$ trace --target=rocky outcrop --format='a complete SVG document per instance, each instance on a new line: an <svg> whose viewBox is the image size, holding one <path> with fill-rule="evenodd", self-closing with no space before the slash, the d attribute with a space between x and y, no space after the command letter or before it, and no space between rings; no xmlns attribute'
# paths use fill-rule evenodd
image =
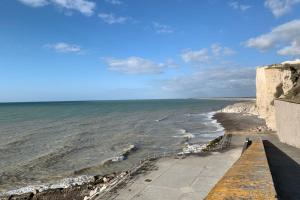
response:
<svg viewBox="0 0 300 200"><path fill-rule="evenodd" d="M256 104L259 115L265 119L268 127L276 131L275 109L274 104L274 99L280 98L288 100L296 101L300 101L300 61L288 61L286 62L257 68L256 75Z"/></svg>
<svg viewBox="0 0 300 200"><path fill-rule="evenodd" d="M258 115L257 107L256 106L255 101L249 101L245 102L237 103L230 105L229 105L224 108L220 110L220 112L229 113L240 113L245 114Z"/></svg>

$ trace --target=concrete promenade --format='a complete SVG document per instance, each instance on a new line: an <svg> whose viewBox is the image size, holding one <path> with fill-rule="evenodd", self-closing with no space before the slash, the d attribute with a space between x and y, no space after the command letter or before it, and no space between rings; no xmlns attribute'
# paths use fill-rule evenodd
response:
<svg viewBox="0 0 300 200"><path fill-rule="evenodd" d="M197 156L191 156L184 159L165 158L158 161L156 165L158 167L156 171L151 171L149 174L137 176L121 189L112 197L109 199L124 200L185 200L204 199L205 197L213 187L239 157L240 157L242 148L241 147L237 147L222 153L208 153L211 155Z"/></svg>
<svg viewBox="0 0 300 200"><path fill-rule="evenodd" d="M221 153L216 152L212 153L208 153L200 156L191 156L184 159L165 158L158 160L155 166L158 168L146 174L141 174L135 177L111 196L109 199L122 200L183 200L204 199L210 191L231 167L240 157L242 149L242 145L246 138L253 140L260 138L262 139L265 152L276 191L278 199L300 199L300 149L291 146L280 142L275 134L236 134L231 139L231 145L229 149Z"/></svg>

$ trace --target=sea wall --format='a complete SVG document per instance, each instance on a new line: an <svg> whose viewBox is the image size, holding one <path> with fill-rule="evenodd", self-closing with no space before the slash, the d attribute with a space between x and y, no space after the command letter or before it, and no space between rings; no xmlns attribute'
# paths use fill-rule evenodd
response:
<svg viewBox="0 0 300 200"><path fill-rule="evenodd" d="M295 99L299 98L299 77L300 71L299 73L300 64L294 64L285 63L281 64L278 64L260 67L257 68L256 73L256 104L258 113L261 117L265 119L268 127L273 130L276 130L276 121L275 114L274 99L278 98L287 99Z"/></svg>
<svg viewBox="0 0 300 200"><path fill-rule="evenodd" d="M261 139L257 139L259 140L254 140L250 146L232 166L226 173L222 178L214 187L209 193L205 199L206 200L243 199L271 200L277 200L277 196L271 173L268 162L263 143Z"/></svg>
<svg viewBox="0 0 300 200"><path fill-rule="evenodd" d="M275 100L276 121L277 129L277 134L281 142L283 142L296 147L300 149L300 104L281 100Z"/></svg>

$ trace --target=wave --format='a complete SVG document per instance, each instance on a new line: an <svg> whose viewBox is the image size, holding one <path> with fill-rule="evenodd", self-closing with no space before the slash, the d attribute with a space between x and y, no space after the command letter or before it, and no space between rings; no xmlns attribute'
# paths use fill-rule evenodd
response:
<svg viewBox="0 0 300 200"><path fill-rule="evenodd" d="M180 134L184 134L187 133L187 130L183 129L178 129L178 133Z"/></svg>
<svg viewBox="0 0 300 200"><path fill-rule="evenodd" d="M223 126L215 119L213 119L213 116L218 112L214 111L212 112L205 113L205 116L216 129L215 131L210 131L210 133L216 133L215 135L219 136L224 135L225 131L223 130L225 130ZM203 137L206 134L202 134Z"/></svg>
<svg viewBox="0 0 300 200"><path fill-rule="evenodd" d="M208 137L208 138L221 136L222 135L225 133L224 128L216 119L213 119L213 116L218 112L214 111L213 112L199 113L189 113L184 115L190 117L195 117L200 116L202 117L200 122L198 123L204 124L207 128L212 127L216 130L199 130L195 132L188 132L184 129L179 129L178 132L183 135L180 137L186 137L191 136L191 138L200 137Z"/></svg>
<svg viewBox="0 0 300 200"><path fill-rule="evenodd" d="M78 185L81 185L95 181L94 180L94 176L91 176L83 175L81 176L69 178L65 178L53 183L51 183L40 185L32 185L28 186L13 190L7 191L9 192L0 193L0 196L9 195L17 195L27 193L34 192L37 190L40 192L51 189L63 188L67 188Z"/></svg>
<svg viewBox="0 0 300 200"><path fill-rule="evenodd" d="M114 161L114 157L103 160L100 164L98 164L80 169L76 170L72 173L77 177L72 177L64 178L55 182L37 185L32 185L13 190L7 191L9 192L0 193L0 197L4 195L15 195L27 193L36 191L37 190L40 192L51 189L64 188L68 188L72 186L81 185L94 181L94 176L84 175L80 175L83 174L88 174L92 172L97 172L106 165L117 161ZM58 155L51 153L53 154L43 156L43 157L38 158L39 161L35 161L35 163L34 167L38 166L40 167L44 167L50 163L57 161L56 156L59 156ZM137 150L137 147L134 145L129 145L127 148L123 149L124 150L117 155L119 156L123 156L125 160L129 154L132 152ZM22 166L22 170L24 168L30 168L28 167ZM22 180L21 176L18 180ZM11 175L16 178L18 178L14 175ZM117 160L120 161L122 160ZM76 176L79 175L81 176Z"/></svg>
<svg viewBox="0 0 300 200"><path fill-rule="evenodd" d="M159 119L155 120L155 122L160 122L165 120L169 118L169 115L167 115Z"/></svg>
<svg viewBox="0 0 300 200"><path fill-rule="evenodd" d="M172 137L179 138L177 137L190 139L195 138L195 135L191 133L184 129L179 129L177 130L179 135L176 135Z"/></svg>

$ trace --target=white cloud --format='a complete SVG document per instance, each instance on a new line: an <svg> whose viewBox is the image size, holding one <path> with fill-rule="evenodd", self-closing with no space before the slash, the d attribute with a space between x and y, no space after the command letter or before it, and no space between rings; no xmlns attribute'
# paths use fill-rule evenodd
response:
<svg viewBox="0 0 300 200"><path fill-rule="evenodd" d="M171 67L176 67L176 66L172 60L168 60L164 63L157 63L153 61L139 57L130 57L125 59L109 58L103 58L103 60L107 63L109 71L110 70L120 72L126 74L157 74L162 73L164 69Z"/></svg>
<svg viewBox="0 0 300 200"><path fill-rule="evenodd" d="M106 2L114 5L119 5L123 4L123 2L119 0L105 0Z"/></svg>
<svg viewBox="0 0 300 200"><path fill-rule="evenodd" d="M228 47L223 46L217 43L215 43L211 45L210 49L204 48L199 50L195 50L187 49L189 50L184 50L181 56L184 62L189 63L201 63L205 62L214 61L218 59L220 57L232 55L236 52L235 51Z"/></svg>
<svg viewBox="0 0 300 200"><path fill-rule="evenodd" d="M58 43L45 45L46 48L52 49L56 51L56 52L63 53L80 53L82 52L82 48L79 45L66 43L62 42Z"/></svg>
<svg viewBox="0 0 300 200"><path fill-rule="evenodd" d="M127 21L131 18L120 16L115 16L114 14L110 13L102 13L98 14L98 17L102 19L103 21L104 22L108 24L123 24L127 22L125 21Z"/></svg>
<svg viewBox="0 0 300 200"><path fill-rule="evenodd" d="M223 46L219 45L221 44L215 43L211 45L211 50L214 56L226 56L235 54L235 51L228 47Z"/></svg>
<svg viewBox="0 0 300 200"><path fill-rule="evenodd" d="M278 54L283 55L299 56L300 54L300 46L299 42L295 41L289 46L287 46L283 48L278 51Z"/></svg>
<svg viewBox="0 0 300 200"><path fill-rule="evenodd" d="M272 29L270 32L254 38L250 38L249 40L245 42L245 46L247 47L259 49L261 51L266 51L276 47L281 48L278 50L278 54L283 55L300 55L298 49L299 51L300 45L300 20L294 20L278 26Z"/></svg>
<svg viewBox="0 0 300 200"><path fill-rule="evenodd" d="M162 88L165 92L177 94L179 98L180 97L221 97L236 96L255 96L255 68L229 67L215 67L198 70L199 71L189 75L182 76L172 79L163 81Z"/></svg>
<svg viewBox="0 0 300 200"><path fill-rule="evenodd" d="M40 7L44 6L48 4L48 0L18 0L21 2L26 5L33 7Z"/></svg>
<svg viewBox="0 0 300 200"><path fill-rule="evenodd" d="M157 34L170 34L174 32L174 31L170 26L163 24L161 24L157 22L153 22L153 24L152 22L153 28Z"/></svg>
<svg viewBox="0 0 300 200"><path fill-rule="evenodd" d="M75 10L81 12L83 14L88 15L92 15L95 8L95 3L87 0L50 0L56 5L66 9Z"/></svg>
<svg viewBox="0 0 300 200"><path fill-rule="evenodd" d="M230 7L236 10L245 11L251 8L252 6L244 4L239 3L241 2L235 1L230 1L228 4Z"/></svg>
<svg viewBox="0 0 300 200"><path fill-rule="evenodd" d="M271 10L271 11L275 17L279 17L284 15L291 11L294 5L300 3L300 0L266 0L265 2L265 6Z"/></svg>
<svg viewBox="0 0 300 200"><path fill-rule="evenodd" d="M190 49L186 50L181 54L182 59L187 63L203 62L209 60L210 57L207 49L202 49L194 51Z"/></svg>
<svg viewBox="0 0 300 200"><path fill-rule="evenodd" d="M88 16L92 15L96 6L97 5L93 2L88 0L17 0L19 1L26 5L33 7L40 7L45 6L49 4L51 4L58 7L58 8L65 9L69 11L77 11L83 14Z"/></svg>

